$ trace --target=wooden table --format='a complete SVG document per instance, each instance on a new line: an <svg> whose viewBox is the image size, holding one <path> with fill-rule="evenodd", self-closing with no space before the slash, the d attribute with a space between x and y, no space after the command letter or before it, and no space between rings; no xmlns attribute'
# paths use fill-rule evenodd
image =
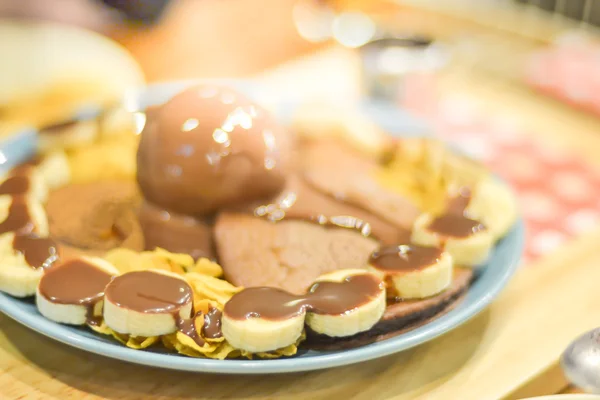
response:
<svg viewBox="0 0 600 400"><path fill-rule="evenodd" d="M597 249L600 238L600 229L575 240L535 264L524 267L491 307L461 327L433 341L408 351L357 365L316 372L257 377L223 376L174 372L123 363L74 349L46 338L23 327L4 316L0 316L0 399L192 399L369 399L514 399L569 390L557 364L559 354L575 336L598 325L600 253ZM599 164L600 140L600 124L597 119L538 96L511 81L482 71L475 71L459 64L443 76L442 93L476 98L487 113L501 115L509 114L535 134L543 134L544 140L568 147L593 163ZM266 86L302 97L356 98L360 95L358 61L351 51L334 48L292 61L260 75ZM139 58L151 63L145 39L131 38L129 45L136 47ZM147 68L158 80L166 63L159 62ZM180 75L187 75L191 72L186 68Z"/></svg>

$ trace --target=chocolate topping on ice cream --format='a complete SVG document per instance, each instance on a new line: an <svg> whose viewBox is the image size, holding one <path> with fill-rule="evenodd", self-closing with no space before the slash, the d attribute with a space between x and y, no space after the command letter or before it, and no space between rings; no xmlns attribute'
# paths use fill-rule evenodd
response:
<svg viewBox="0 0 600 400"><path fill-rule="evenodd" d="M277 194L284 186L290 158L292 142L291 137L266 110L257 105L241 94L230 89L211 85L201 85L183 91L161 106L147 109L147 121L141 137L137 158L137 179L145 199L167 210L186 215L201 216L222 207L264 198Z"/></svg>

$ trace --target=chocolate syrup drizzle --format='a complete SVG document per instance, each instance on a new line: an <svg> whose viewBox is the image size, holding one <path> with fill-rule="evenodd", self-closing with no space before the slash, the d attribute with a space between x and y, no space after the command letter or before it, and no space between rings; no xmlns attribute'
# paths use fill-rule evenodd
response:
<svg viewBox="0 0 600 400"><path fill-rule="evenodd" d="M59 260L59 249L57 243L50 238L41 237L33 233L29 234L15 235L13 242L13 248L23 255L28 265L34 268L48 268Z"/></svg>
<svg viewBox="0 0 600 400"><path fill-rule="evenodd" d="M25 194L29 191L31 184L31 178L27 175L23 175L19 174L10 177L0 184L0 195L14 195Z"/></svg>
<svg viewBox="0 0 600 400"><path fill-rule="evenodd" d="M199 312L189 319L184 319L180 317L177 318L176 324L178 331L193 339L195 343L202 347L206 343L203 337L210 339L216 339L222 337L221 324L221 320L222 312L216 308L211 307L206 315L205 313ZM199 318L203 318L203 323L200 334L196 328L195 320Z"/></svg>
<svg viewBox="0 0 600 400"><path fill-rule="evenodd" d="M15 232L19 234L27 234L32 233L35 227L34 220L30 213L26 198L22 196L13 196L11 204L9 208L7 217L4 221L0 222L0 235L9 232Z"/></svg>
<svg viewBox="0 0 600 400"><path fill-rule="evenodd" d="M447 237L464 238L485 230L485 226L480 222L459 214L445 214L434 219L426 228L431 231Z"/></svg>
<svg viewBox="0 0 600 400"><path fill-rule="evenodd" d="M269 320L283 320L295 317L307 311L319 314L330 315L342 315L369 302L384 290L382 282L372 274L360 274L347 277L342 282L331 282L327 281L315 283L305 295L294 295L280 289L269 287L261 287L247 288L236 294L225 304L224 312L228 317L239 320L243 320L251 318L263 318Z"/></svg>
<svg viewBox="0 0 600 400"><path fill-rule="evenodd" d="M411 244L409 245L391 246L380 249L371 255L370 264L374 267L385 272L395 274L400 273L413 272L430 266L438 262L444 252L438 247L427 247Z"/></svg>

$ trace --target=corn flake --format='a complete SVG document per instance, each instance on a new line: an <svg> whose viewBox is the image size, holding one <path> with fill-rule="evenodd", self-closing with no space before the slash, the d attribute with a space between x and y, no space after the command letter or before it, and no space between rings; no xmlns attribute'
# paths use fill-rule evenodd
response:
<svg viewBox="0 0 600 400"><path fill-rule="evenodd" d="M140 349L144 349L149 347L156 343L161 339L157 336L149 337L138 337L130 335L118 333L106 325L104 321L99 325L88 325L91 329L98 333L105 335L110 335L118 341L130 348L139 350Z"/></svg>

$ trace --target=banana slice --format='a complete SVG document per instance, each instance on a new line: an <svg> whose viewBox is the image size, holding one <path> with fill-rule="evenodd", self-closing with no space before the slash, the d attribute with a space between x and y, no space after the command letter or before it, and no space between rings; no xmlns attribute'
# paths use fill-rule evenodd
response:
<svg viewBox="0 0 600 400"><path fill-rule="evenodd" d="M426 247L415 245L401 245L381 249L373 254L370 261L369 269L381 277L387 283L387 298L410 299L416 299L429 297L444 291L452 283L453 267L453 260L450 254L436 247Z"/></svg>
<svg viewBox="0 0 600 400"><path fill-rule="evenodd" d="M48 223L46 213L41 203L33 198L19 195L12 196L8 195L0 195L0 235L9 232L16 232L20 234L36 233L41 236L48 236Z"/></svg>
<svg viewBox="0 0 600 400"><path fill-rule="evenodd" d="M291 345L299 339L303 332L306 313L302 297L293 295L280 289L266 287L247 288L232 297L225 305L221 322L222 333L226 340L235 348L255 353L273 351Z"/></svg>
<svg viewBox="0 0 600 400"><path fill-rule="evenodd" d="M379 277L364 270L341 270L321 276L304 295L294 295L280 289L267 287L247 288L234 295L225 305L222 317L222 333L226 340L235 348L252 352L264 352L273 351L290 345L296 342L302 334L305 322L317 333L335 337L352 335L369 329L379 321L383 315L386 304L385 287Z"/></svg>
<svg viewBox="0 0 600 400"><path fill-rule="evenodd" d="M43 274L43 270L51 265L59 259L58 248L56 244L53 240L32 234L21 235L17 235L13 232L8 232L0 235L0 261L3 265L0 269L0 290L16 297L26 297L34 295L38 284Z"/></svg>
<svg viewBox="0 0 600 400"><path fill-rule="evenodd" d="M423 246L441 247L451 255L456 265L475 267L484 263L488 258L494 243L494 237L482 223L459 214L446 214L439 216L424 213L416 219L412 231L411 242Z"/></svg>
<svg viewBox="0 0 600 400"><path fill-rule="evenodd" d="M44 202L47 200L48 192L48 188L43 177L36 168L30 168L28 169L19 170L15 173L11 173L0 181L0 195L18 195L30 197L40 202Z"/></svg>
<svg viewBox="0 0 600 400"><path fill-rule="evenodd" d="M495 241L504 236L516 220L518 215L516 198L507 185L496 179L490 177L484 180L477 185L472 192L470 201L465 209L465 215L480 221L486 226L494 238Z"/></svg>
<svg viewBox="0 0 600 400"><path fill-rule="evenodd" d="M190 318L192 311L193 291L184 278L177 274L161 270L146 270L129 272L114 278L108 285L105 292L104 319L107 326L119 333L145 337L165 335L175 332L180 321Z"/></svg>
<svg viewBox="0 0 600 400"><path fill-rule="evenodd" d="M99 324L102 314L104 292L107 285L114 276L118 275L118 271L113 265L102 259L89 257L81 257L71 259L47 270L41 278L36 293L36 302L38 309L43 316L56 322L75 325L82 325L87 323L93 325Z"/></svg>
<svg viewBox="0 0 600 400"><path fill-rule="evenodd" d="M386 307L386 293L385 286L382 281L377 275L358 269L351 270L340 270L320 276L310 290L311 297L311 306L306 318L306 324L315 332L332 337L345 337L369 330L382 318Z"/></svg>

